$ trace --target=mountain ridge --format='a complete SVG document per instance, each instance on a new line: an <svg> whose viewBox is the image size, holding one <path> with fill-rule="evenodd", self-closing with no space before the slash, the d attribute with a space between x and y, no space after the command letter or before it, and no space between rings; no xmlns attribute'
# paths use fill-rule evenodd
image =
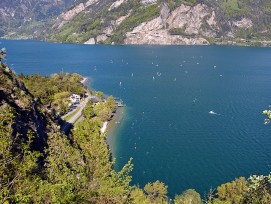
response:
<svg viewBox="0 0 271 204"><path fill-rule="evenodd" d="M271 3L267 0L248 1L240 0L220 0L216 1L212 0L136 0L85 0L76 2L68 9L62 9L61 13L41 22L38 20L39 26L36 27L31 24L18 29L17 33L6 34L1 36L8 38L27 36L26 38L31 38L59 42L75 43L98 44L179 44L189 45L198 44L229 44L252 45L271 45Z"/></svg>

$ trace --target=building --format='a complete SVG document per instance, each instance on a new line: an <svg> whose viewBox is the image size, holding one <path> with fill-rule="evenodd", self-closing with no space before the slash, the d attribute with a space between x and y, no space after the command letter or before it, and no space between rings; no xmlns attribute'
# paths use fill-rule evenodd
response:
<svg viewBox="0 0 271 204"><path fill-rule="evenodd" d="M77 102L79 102L81 98L80 95L76 94L71 94L70 99L70 100L72 103Z"/></svg>
<svg viewBox="0 0 271 204"><path fill-rule="evenodd" d="M93 96L90 98L92 100L93 104L97 104L98 102L102 101L100 98Z"/></svg>

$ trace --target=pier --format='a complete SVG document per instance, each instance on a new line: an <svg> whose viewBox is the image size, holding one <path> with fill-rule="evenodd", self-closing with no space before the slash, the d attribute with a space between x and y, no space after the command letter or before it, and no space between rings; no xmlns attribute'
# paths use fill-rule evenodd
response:
<svg viewBox="0 0 271 204"><path fill-rule="evenodd" d="M119 100L115 100L115 105L118 107L126 107L126 106L121 99Z"/></svg>

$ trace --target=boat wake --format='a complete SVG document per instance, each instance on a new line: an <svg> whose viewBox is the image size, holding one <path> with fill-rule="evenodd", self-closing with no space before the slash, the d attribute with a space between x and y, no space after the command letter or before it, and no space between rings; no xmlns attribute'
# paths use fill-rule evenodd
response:
<svg viewBox="0 0 271 204"><path fill-rule="evenodd" d="M221 115L217 113L212 110L208 112L210 113L208 114L217 115Z"/></svg>

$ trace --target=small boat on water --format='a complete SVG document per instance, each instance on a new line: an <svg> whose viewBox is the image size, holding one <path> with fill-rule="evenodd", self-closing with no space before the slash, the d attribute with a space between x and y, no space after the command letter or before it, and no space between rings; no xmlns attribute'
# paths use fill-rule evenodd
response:
<svg viewBox="0 0 271 204"><path fill-rule="evenodd" d="M221 115L217 113L212 110L208 112L210 113L208 114L217 115Z"/></svg>

